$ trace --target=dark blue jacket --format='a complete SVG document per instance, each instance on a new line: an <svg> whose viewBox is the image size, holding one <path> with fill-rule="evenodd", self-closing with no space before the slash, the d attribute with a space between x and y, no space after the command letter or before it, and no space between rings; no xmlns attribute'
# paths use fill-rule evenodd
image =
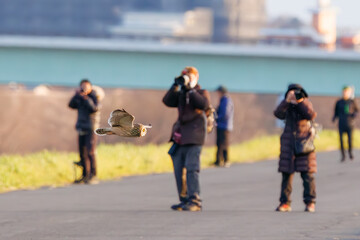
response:
<svg viewBox="0 0 360 240"><path fill-rule="evenodd" d="M95 118L96 117L94 113L98 111L98 101L96 97L96 93L93 91L86 97L84 97L77 93L73 96L69 103L69 107L73 109L77 109L78 111L78 116L76 124L76 129L79 131L92 131L94 130Z"/></svg>
<svg viewBox="0 0 360 240"><path fill-rule="evenodd" d="M231 131L233 130L233 122L234 108L233 103L231 99L228 95L224 95L220 100L220 103L217 109L217 128L219 129Z"/></svg>

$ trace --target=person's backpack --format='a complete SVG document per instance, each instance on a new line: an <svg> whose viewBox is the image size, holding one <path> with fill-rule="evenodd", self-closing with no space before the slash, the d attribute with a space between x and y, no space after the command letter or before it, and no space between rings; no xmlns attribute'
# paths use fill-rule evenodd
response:
<svg viewBox="0 0 360 240"><path fill-rule="evenodd" d="M216 125L217 114L215 108L213 108L210 104L210 107L206 110L207 124L207 133L211 133Z"/></svg>

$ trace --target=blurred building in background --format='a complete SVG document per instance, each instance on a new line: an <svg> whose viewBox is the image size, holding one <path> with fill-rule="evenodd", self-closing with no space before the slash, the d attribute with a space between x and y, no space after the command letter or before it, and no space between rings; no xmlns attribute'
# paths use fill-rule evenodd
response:
<svg viewBox="0 0 360 240"><path fill-rule="evenodd" d="M318 4L317 8L313 9L313 14L312 23L314 28L318 34L318 38L317 41L320 47L331 50L336 48L337 32L336 19L337 11L331 4L331 0L318 0Z"/></svg>
<svg viewBox="0 0 360 240"><path fill-rule="evenodd" d="M304 47L318 47L332 51L335 47L356 49L360 47L359 31L338 31L336 24L337 10L332 5L330 0L312 0L316 6L310 10L309 21L305 23L293 16L278 16L274 19L268 19L266 11L266 0L0 0L0 35L41 36L55 36L115 39L150 41L193 42L204 42L242 44L259 44Z"/></svg>
<svg viewBox="0 0 360 240"><path fill-rule="evenodd" d="M125 0L32 0L0 0L0 34L5 35L59 36L84 37L145 39L155 40L172 39L186 41L192 41L239 42L256 42L259 38L259 31L266 21L265 6L265 0L134 0L130 1Z"/></svg>
<svg viewBox="0 0 360 240"><path fill-rule="evenodd" d="M261 34L263 39L262 42L266 44L277 45L300 46L315 46L329 50L335 50L337 42L336 9L331 4L330 0L317 0L317 8L311 9L312 17L312 25L306 25L296 18L292 17L284 17L276 19L268 25L268 28L262 29Z"/></svg>
<svg viewBox="0 0 360 240"><path fill-rule="evenodd" d="M213 42L220 42L243 43L256 43L260 37L260 29L264 27L267 21L265 4L265 0L214 0L212 7L214 11L214 25Z"/></svg>
<svg viewBox="0 0 360 240"><path fill-rule="evenodd" d="M117 1L113 0L104 0L100 1L96 0L30 0L0 0L0 34L13 35L52 36L65 36L88 37L108 37L107 26L116 23L118 19L114 7Z"/></svg>
<svg viewBox="0 0 360 240"><path fill-rule="evenodd" d="M347 32L341 33L338 39L338 41L339 45L343 48L352 49L360 49L360 32L348 31Z"/></svg>
<svg viewBox="0 0 360 240"><path fill-rule="evenodd" d="M129 12L125 12L122 16L121 24L110 26L108 29L111 36L117 38L121 38L134 40L174 40L179 41L183 40L190 41L196 41L207 42L211 41L213 31L212 12L209 8L197 8L184 12Z"/></svg>

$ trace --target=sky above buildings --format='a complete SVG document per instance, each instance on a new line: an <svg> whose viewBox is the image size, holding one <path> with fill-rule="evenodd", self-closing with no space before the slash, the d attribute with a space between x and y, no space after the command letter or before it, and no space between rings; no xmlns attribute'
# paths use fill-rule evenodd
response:
<svg viewBox="0 0 360 240"><path fill-rule="evenodd" d="M310 22L311 18L311 14L309 10L317 6L317 0L267 0L267 10L269 17L275 17L281 15L292 15L298 17L306 22ZM332 0L332 5L338 9L338 27L345 27L356 28L360 30L360 0Z"/></svg>

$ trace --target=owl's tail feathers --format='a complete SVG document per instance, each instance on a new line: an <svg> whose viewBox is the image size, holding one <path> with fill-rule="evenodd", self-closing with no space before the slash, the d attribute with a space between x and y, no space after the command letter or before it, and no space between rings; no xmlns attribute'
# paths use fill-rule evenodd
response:
<svg viewBox="0 0 360 240"><path fill-rule="evenodd" d="M97 129L93 132L96 132L94 133L100 136L111 135L115 133L113 132L112 132L110 128L99 128Z"/></svg>

